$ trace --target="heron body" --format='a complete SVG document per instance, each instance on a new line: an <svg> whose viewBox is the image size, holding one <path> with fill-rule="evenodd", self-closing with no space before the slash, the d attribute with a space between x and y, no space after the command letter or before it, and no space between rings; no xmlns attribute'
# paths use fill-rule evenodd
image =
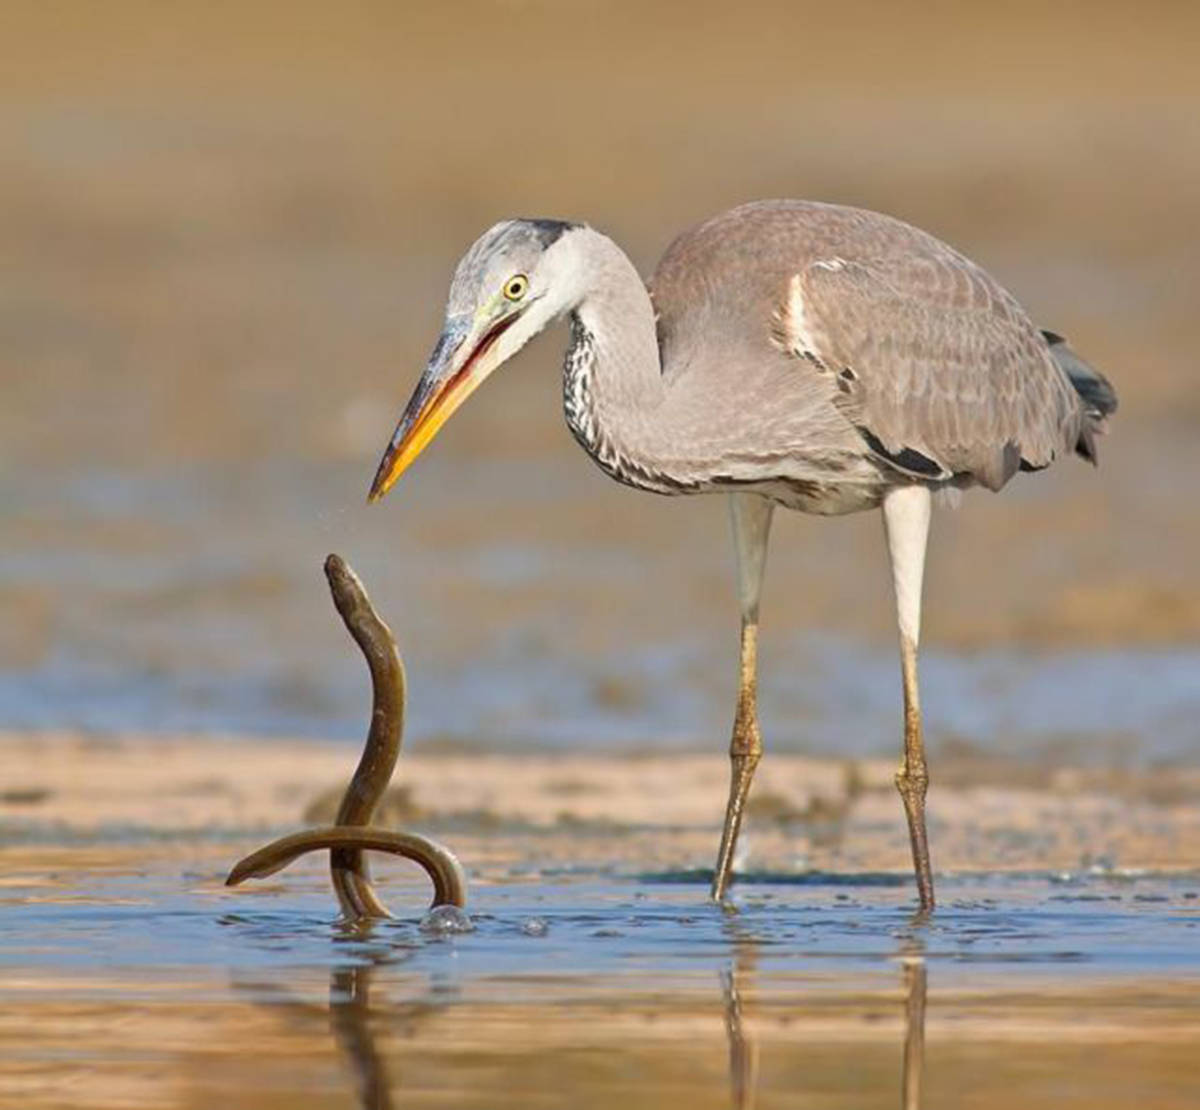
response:
<svg viewBox="0 0 1200 1110"><path fill-rule="evenodd" d="M896 778L907 812L921 903L931 908L934 892L924 823L925 770L916 674L923 567L932 493L980 485L998 491L1020 470L1039 470L1071 451L1095 461L1095 438L1117 405L1112 387L1054 334L1038 330L1015 299L982 269L932 235L879 213L806 201L762 201L732 209L681 235L667 250L648 287L613 240L584 225L552 220L509 220L486 231L462 258L451 285L445 328L381 463L370 496L380 498L472 390L554 318L569 314L572 332L563 375L564 412L572 434L604 471L623 484L661 494L731 493L742 633L739 693L731 742L732 782L713 895L724 897L745 799L762 749L755 705L758 605L773 506L829 515L881 507L896 592L905 698L905 760Z"/></svg>

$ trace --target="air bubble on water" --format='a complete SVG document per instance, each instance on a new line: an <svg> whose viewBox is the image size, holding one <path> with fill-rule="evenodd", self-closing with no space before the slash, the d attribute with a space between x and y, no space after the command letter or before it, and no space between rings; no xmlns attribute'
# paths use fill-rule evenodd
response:
<svg viewBox="0 0 1200 1110"><path fill-rule="evenodd" d="M467 933L474 931L475 927L467 913L459 907L451 905L438 905L429 910L418 924L421 932L433 935L445 935Z"/></svg>
<svg viewBox="0 0 1200 1110"><path fill-rule="evenodd" d="M549 927L548 923L545 919L537 917L531 917L524 920L521 925L521 932L527 936L540 937L544 936L548 933Z"/></svg>

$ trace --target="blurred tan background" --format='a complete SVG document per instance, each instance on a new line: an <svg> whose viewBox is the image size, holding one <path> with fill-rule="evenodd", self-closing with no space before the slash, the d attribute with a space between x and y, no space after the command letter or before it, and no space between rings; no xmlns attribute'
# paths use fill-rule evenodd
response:
<svg viewBox="0 0 1200 1110"><path fill-rule="evenodd" d="M1190 4L644 4L615 2L408 4L9 3L0 21L0 726L348 735L360 728L362 679L326 601L318 566L327 550L347 554L399 631L413 675L413 739L492 743L723 743L733 686L736 628L724 507L718 499L658 499L619 488L594 469L564 429L558 375L565 330L543 337L471 402L382 507L363 505L373 467L438 329L449 273L462 250L489 223L511 214L585 218L620 241L645 273L679 229L756 196L803 196L880 208L940 234L993 271L1045 326L1064 333L1117 384L1122 406L1096 472L1073 460L937 517L927 587L927 706L935 739L1024 751L1188 759L1200 748L1200 533L1196 518L1200 240L1200 8ZM764 706L770 746L890 751L898 730L892 606L875 514L829 522L786 515L777 526L765 601Z"/></svg>

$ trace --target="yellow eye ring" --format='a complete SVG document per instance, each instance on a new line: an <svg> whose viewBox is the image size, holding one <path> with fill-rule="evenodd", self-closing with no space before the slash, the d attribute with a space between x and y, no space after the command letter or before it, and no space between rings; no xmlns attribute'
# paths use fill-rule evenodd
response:
<svg viewBox="0 0 1200 1110"><path fill-rule="evenodd" d="M523 298L527 291L529 283L525 275L518 274L508 280L503 290L505 298L511 301L518 301Z"/></svg>

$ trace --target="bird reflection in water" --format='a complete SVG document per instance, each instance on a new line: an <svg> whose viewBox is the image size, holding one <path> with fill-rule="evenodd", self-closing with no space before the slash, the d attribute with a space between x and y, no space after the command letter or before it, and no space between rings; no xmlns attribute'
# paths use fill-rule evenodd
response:
<svg viewBox="0 0 1200 1110"><path fill-rule="evenodd" d="M748 1031L744 1017L743 993L755 970L759 946L753 936L742 934L735 939L733 960L721 973L724 1019L729 1052L730 1103L734 1110L754 1110L759 1077L759 1046ZM923 943L919 935L914 933L902 945L899 957L903 969L905 1030L901 1084L901 1110L920 1110L924 1067L925 1022L927 997L927 972Z"/></svg>
<svg viewBox="0 0 1200 1110"><path fill-rule="evenodd" d="M902 1078L902 1110L920 1110L924 1062L925 1022L927 994L927 971L923 930L928 921L928 915L919 911L912 919L910 930L903 940L898 955L903 969L905 989L905 1037Z"/></svg>
<svg viewBox="0 0 1200 1110"><path fill-rule="evenodd" d="M753 1110L758 1079L758 1044L747 1036L743 1021L742 1001L739 986L752 972L756 951L752 944L737 947L731 965L720 973L724 1003L724 1018L729 1050L729 1076L732 1106L737 1110Z"/></svg>
<svg viewBox="0 0 1200 1110"><path fill-rule="evenodd" d="M923 957L910 957L903 961L906 999L905 1010L905 1026L906 1030L902 1082L902 1105L905 1110L920 1110L924 1061L925 1020L927 991L927 968Z"/></svg>

